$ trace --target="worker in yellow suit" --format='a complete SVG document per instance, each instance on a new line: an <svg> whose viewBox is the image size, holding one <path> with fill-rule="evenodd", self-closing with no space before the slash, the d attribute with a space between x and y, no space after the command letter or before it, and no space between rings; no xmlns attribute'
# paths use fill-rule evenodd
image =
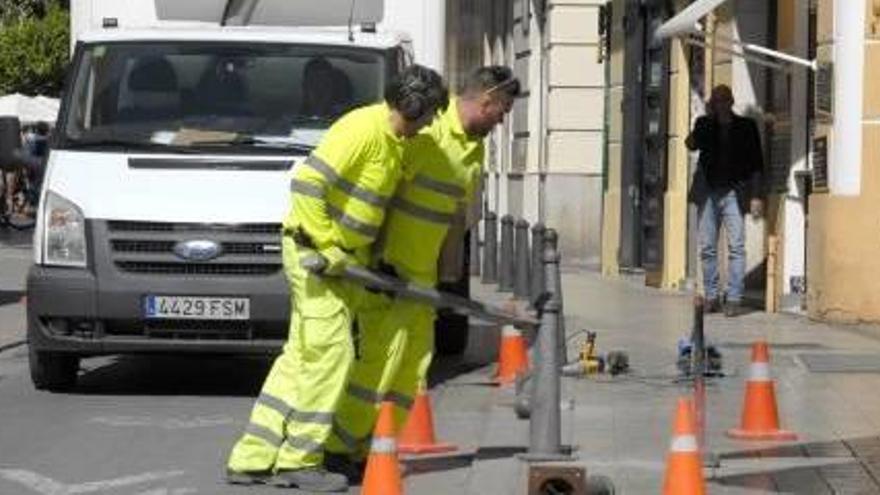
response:
<svg viewBox="0 0 880 495"><path fill-rule="evenodd" d="M338 404L345 392L355 353L352 337L352 319L361 298L361 288L331 277L352 264L365 264L385 218L386 208L399 183L408 174L401 161L404 141L413 137L448 105L448 93L440 76L426 67L413 66L406 69L385 90L385 102L351 111L334 124L305 162L294 167L291 182L291 208L283 223L282 251L284 268L291 287L291 316L289 336L281 355L276 359L255 404L247 428L232 450L227 467L227 481L236 484L268 483L282 487L295 487L307 492L336 492L348 490L348 479L324 469L324 449L331 432ZM319 255L326 264L321 276L306 267Z"/></svg>
<svg viewBox="0 0 880 495"><path fill-rule="evenodd" d="M451 225L466 209L480 183L484 158L484 139L511 109L521 85L509 69L500 65L478 68L469 76L459 97L452 99L448 107L431 126L404 145L404 164L415 164L418 169L414 177L402 183L396 193L383 230L383 237L378 243L378 269L424 286L435 287L438 282L438 259ZM369 305L358 312L359 354L338 413L329 445L328 468L356 478L361 469L357 461L361 460L382 400L391 400L395 405L395 421L399 429L404 423L419 387L424 382L433 354L435 309L425 304L392 297L383 305ZM448 241L464 243L462 238Z"/></svg>

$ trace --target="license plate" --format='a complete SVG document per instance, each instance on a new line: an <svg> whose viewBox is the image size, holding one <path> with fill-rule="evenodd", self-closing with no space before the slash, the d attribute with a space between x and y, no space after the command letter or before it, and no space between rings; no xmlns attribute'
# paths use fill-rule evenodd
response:
<svg viewBox="0 0 880 495"><path fill-rule="evenodd" d="M153 319L194 319L217 320L248 320L250 311L248 298L209 297L191 296L171 296L149 295L145 299L145 317Z"/></svg>

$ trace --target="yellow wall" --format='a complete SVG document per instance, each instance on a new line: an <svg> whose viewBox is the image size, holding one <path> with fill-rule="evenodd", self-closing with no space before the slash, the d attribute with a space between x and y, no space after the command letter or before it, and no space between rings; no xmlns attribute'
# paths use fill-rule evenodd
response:
<svg viewBox="0 0 880 495"><path fill-rule="evenodd" d="M865 59L865 118L870 121L863 124L864 136L860 195L852 197L835 196L826 193L812 195L810 201L810 222L808 234L808 310L811 317L848 322L880 322L880 291L877 284L880 279L880 187L880 124L874 123L880 119L880 88L875 84L880 76L880 45L876 39L867 41ZM831 0L819 0L819 24L820 58L828 58L832 21ZM875 27L878 20L874 17L875 0L866 0L869 11L866 31L869 37L876 37ZM818 135L829 135L828 126L819 126Z"/></svg>
<svg viewBox="0 0 880 495"><path fill-rule="evenodd" d="M624 35L622 27L625 2L621 0L613 0L612 40L610 66L611 79L608 83L610 92L608 140L608 153L607 188L603 196L602 238L601 257L602 274L606 276L617 276L619 271L618 256L620 241L621 181L622 151L621 145L623 116L621 110L622 106L624 74Z"/></svg>

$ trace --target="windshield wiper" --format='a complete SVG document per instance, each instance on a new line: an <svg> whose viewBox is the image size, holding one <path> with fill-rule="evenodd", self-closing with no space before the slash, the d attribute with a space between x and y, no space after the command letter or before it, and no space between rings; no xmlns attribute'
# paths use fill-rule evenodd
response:
<svg viewBox="0 0 880 495"><path fill-rule="evenodd" d="M188 143L191 146L207 147L246 146L262 146L288 150L292 150L307 153L313 151L315 146L311 144L283 139L269 139L257 137L250 135L239 135L231 139L223 140L202 140L192 141Z"/></svg>
<svg viewBox="0 0 880 495"><path fill-rule="evenodd" d="M169 152L195 153L196 151L179 146L162 144L144 141L129 140L114 138L103 138L99 139L82 139L74 140L69 138L65 144L67 148L74 149L97 148L104 147L119 148L137 150L162 151Z"/></svg>

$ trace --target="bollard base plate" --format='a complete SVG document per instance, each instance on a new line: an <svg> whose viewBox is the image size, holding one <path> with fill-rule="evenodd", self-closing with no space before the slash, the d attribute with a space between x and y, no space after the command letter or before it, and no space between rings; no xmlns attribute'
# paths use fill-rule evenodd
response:
<svg viewBox="0 0 880 495"><path fill-rule="evenodd" d="M517 454L517 458L522 461L527 463L560 462L573 461L578 459L578 456L575 451L571 446L561 446L562 451L557 453L549 452L535 452L537 453L528 452Z"/></svg>

